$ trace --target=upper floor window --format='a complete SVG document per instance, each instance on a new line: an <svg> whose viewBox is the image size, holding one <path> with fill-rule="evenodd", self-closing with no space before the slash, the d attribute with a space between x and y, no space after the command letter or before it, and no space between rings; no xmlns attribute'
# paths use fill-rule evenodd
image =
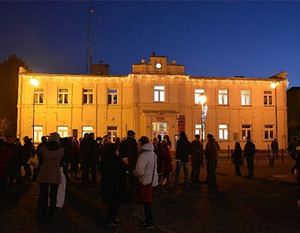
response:
<svg viewBox="0 0 300 233"><path fill-rule="evenodd" d="M265 125L265 131L264 136L265 140L273 140L274 136L274 134L273 125Z"/></svg>
<svg viewBox="0 0 300 233"><path fill-rule="evenodd" d="M70 136L68 134L68 127L66 126L57 126L57 131L60 135L61 139L62 138Z"/></svg>
<svg viewBox="0 0 300 233"><path fill-rule="evenodd" d="M58 104L68 104L68 89L66 88L59 88L58 91Z"/></svg>
<svg viewBox="0 0 300 233"><path fill-rule="evenodd" d="M200 104L200 100L199 97L203 95L204 95L204 89L195 89L195 104Z"/></svg>
<svg viewBox="0 0 300 233"><path fill-rule="evenodd" d="M36 89L35 87L34 92L34 104L43 104L44 96L44 90L39 88Z"/></svg>
<svg viewBox="0 0 300 233"><path fill-rule="evenodd" d="M251 105L250 94L250 90L241 90L241 105Z"/></svg>
<svg viewBox="0 0 300 233"><path fill-rule="evenodd" d="M91 88L86 88L84 89L83 90L83 104L93 104L94 92L95 91Z"/></svg>
<svg viewBox="0 0 300 233"><path fill-rule="evenodd" d="M221 105L228 105L228 90L219 90L218 93L218 104Z"/></svg>
<svg viewBox="0 0 300 233"><path fill-rule="evenodd" d="M251 125L242 125L242 139L245 139L249 136L251 139Z"/></svg>
<svg viewBox="0 0 300 233"><path fill-rule="evenodd" d="M154 86L154 101L157 102L165 102L165 87L163 86Z"/></svg>
<svg viewBox="0 0 300 233"><path fill-rule="evenodd" d="M219 140L227 140L229 139L229 135L228 126L227 124L220 124L219 127Z"/></svg>
<svg viewBox="0 0 300 233"><path fill-rule="evenodd" d="M264 91L264 105L272 105L272 91Z"/></svg>
<svg viewBox="0 0 300 233"><path fill-rule="evenodd" d="M117 90L115 89L109 89L108 92L108 103L109 105L113 104L117 104Z"/></svg>

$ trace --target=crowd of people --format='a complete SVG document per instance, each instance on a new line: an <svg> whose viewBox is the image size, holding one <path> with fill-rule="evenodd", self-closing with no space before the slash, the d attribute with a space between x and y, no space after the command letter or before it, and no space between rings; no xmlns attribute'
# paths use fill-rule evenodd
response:
<svg viewBox="0 0 300 233"><path fill-rule="evenodd" d="M122 140L118 137L113 143L109 135L95 139L94 133L85 134L79 142L76 138L60 138L59 133L51 133L48 138L43 136L39 145L35 148L30 137L24 137L24 145L17 139L7 136L5 141L0 138L0 190L11 189L13 185L21 185L25 179L38 182L39 190L39 199L41 210L40 215L42 220L52 219L57 207L62 207L64 203L65 190L66 184L70 178L80 180L83 185L97 185L97 171L101 172L101 192L103 202L108 203L106 224L109 228L117 228L121 222L118 216L118 211L122 203L129 202L135 202L143 205L145 217L141 224L148 229L153 228L153 216L151 207L152 199L152 188L169 185L174 191L178 187L181 167L184 171L184 186L187 190L190 184L196 184L205 183L211 187L215 187L217 183L216 176L217 159L220 148L218 143L212 134L207 134L207 142L205 148L200 140L200 136L196 134L193 142L189 141L185 132L181 132L174 148L175 152L176 166L174 171L171 152L172 144L168 135L160 135L151 142L148 137L142 136L137 142L134 130L128 130L127 137ZM248 170L247 178L252 179L254 175L254 158L256 151L255 145L249 136L243 150L237 141L232 155L236 176L241 176L240 166L243 162L243 158L246 158ZM296 160L296 164L292 171L297 177L300 184L300 174L299 170L300 164L300 143L296 141L288 145L291 156ZM206 177L205 181L200 181L200 171L206 161ZM188 164L192 165L191 175L189 177ZM276 145L271 145L274 150L273 156L276 157ZM299 197L298 204L300 208L300 186L298 190ZM23 178L21 172L22 166L25 174ZM170 183L174 175L174 183Z"/></svg>

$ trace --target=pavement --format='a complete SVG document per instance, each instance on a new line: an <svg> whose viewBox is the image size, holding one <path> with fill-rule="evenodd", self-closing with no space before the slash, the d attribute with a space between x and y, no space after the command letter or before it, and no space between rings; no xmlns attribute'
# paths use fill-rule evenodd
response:
<svg viewBox="0 0 300 233"><path fill-rule="evenodd" d="M205 184L191 184L189 189L185 189L182 183L174 193L166 189L162 193L154 192L153 212L155 229L150 230L142 228L139 223L143 218L143 207L133 203L126 203L121 206L119 213L121 223L119 229L108 229L104 226L107 205L102 203L100 186L83 186L76 180L71 180L67 185L65 206L57 211L53 221L47 223L39 221L38 216L37 193L38 195L37 183L28 181L5 192L0 193L0 233L18 233L22 232L29 233L81 233L112 232L137 233L141 232L184 233L275 233L300 233L300 209L297 205L297 188L294 176L288 173L294 164L289 158L285 158L283 164L280 159L275 160L275 167L268 167L268 160L260 160L255 162L254 178L250 180L246 178L247 172L246 166L241 168L242 177L234 176L234 167L228 158L220 158L218 162L217 175L218 188L210 188ZM205 180L206 169L201 167L201 180ZM183 183L183 170L180 178Z"/></svg>

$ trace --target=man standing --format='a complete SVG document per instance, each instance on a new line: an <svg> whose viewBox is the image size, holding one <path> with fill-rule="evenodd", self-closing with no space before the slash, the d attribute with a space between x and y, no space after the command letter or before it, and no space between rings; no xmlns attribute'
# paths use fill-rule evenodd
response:
<svg viewBox="0 0 300 233"><path fill-rule="evenodd" d="M278 157L278 153L279 147L278 146L278 142L277 138L274 138L274 139L271 144L271 148L273 153L273 159L275 156L277 160Z"/></svg>
<svg viewBox="0 0 300 233"><path fill-rule="evenodd" d="M176 162L177 160L175 179L174 187L175 189L178 184L179 180L179 176L181 168L182 167L183 167L185 176L185 188L188 188L189 184L188 171L188 167L189 157L191 153L191 144L188 140L186 135L185 132L182 132L181 131L179 140L177 141L176 150Z"/></svg>
<svg viewBox="0 0 300 233"><path fill-rule="evenodd" d="M255 144L252 142L250 137L249 136L245 139L247 139L247 141L244 148L244 156L246 157L248 170L248 174L247 178L252 179L254 174L254 158L256 151Z"/></svg>
<svg viewBox="0 0 300 233"><path fill-rule="evenodd" d="M127 133L127 138L123 141L120 144L120 149L119 147L120 154L123 158L127 158L127 168L129 175L128 177L129 193L132 202L135 194L135 187L136 185L134 181L135 181L135 177L133 173L135 169L138 157L138 145L135 138L135 132L132 130L128 130Z"/></svg>
<svg viewBox="0 0 300 233"><path fill-rule="evenodd" d="M208 134L207 137L208 143L207 141L206 147L205 154L207 161L207 174L206 183L209 185L216 185L216 172L217 158L218 152L220 149L218 142L216 142L214 137L212 134Z"/></svg>
<svg viewBox="0 0 300 233"><path fill-rule="evenodd" d="M200 178L201 155L202 157L203 150L203 146L200 141L200 137L198 133L196 136L195 134L195 140L193 140L191 144L191 148L192 160L191 158L192 164L192 168L191 179L192 183L200 183L199 176Z"/></svg>

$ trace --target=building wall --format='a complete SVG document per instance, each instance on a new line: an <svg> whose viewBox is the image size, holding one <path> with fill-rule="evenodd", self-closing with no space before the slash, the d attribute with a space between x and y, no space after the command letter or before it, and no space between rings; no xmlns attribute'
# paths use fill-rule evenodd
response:
<svg viewBox="0 0 300 233"><path fill-rule="evenodd" d="M124 76L59 75L47 74L19 73L18 125L18 137L32 136L33 112L33 105L35 109L34 126L43 126L43 134L46 135L57 130L57 126L67 126L70 137L73 133L73 129L78 129L78 136L82 137L82 126L93 126L93 130L96 136L104 136L107 132L107 127L117 127L117 136L124 138L128 129L133 129L138 137L145 135L154 139L153 122L168 122L168 134L173 142L180 128L178 120L183 118L186 134L191 141L194 137L196 124L201 124L201 104L195 104L195 89L204 89L207 100L208 110L205 122L205 133L212 133L219 142L222 149L233 148L236 140L240 141L244 145L245 141L242 137L242 124L252 125L252 138L258 149L266 150L271 141L264 138L265 125L273 125L274 137L278 138L280 148L286 148L287 140L286 91L287 79L277 80L276 92L269 86L276 79L272 78L205 77L194 77L182 74L165 74L159 73L147 74L137 72ZM39 80L39 88L44 88L44 104L33 104L33 97L34 87L29 83L32 78ZM90 105L82 104L83 88L94 88L94 103ZM154 85L161 85L165 87L165 102L159 103L154 101ZM58 104L58 88L69 88L69 103L65 105ZM107 89L118 89L118 105L107 105ZM228 90L229 104L222 106L218 104L218 92L221 88ZM251 106L241 106L241 90L251 90ZM219 124L227 124L229 131L229 140L219 140ZM264 106L264 91L271 91L273 102L270 106ZM276 135L276 110L277 116L278 135ZM275 94L277 101L275 105Z"/></svg>

